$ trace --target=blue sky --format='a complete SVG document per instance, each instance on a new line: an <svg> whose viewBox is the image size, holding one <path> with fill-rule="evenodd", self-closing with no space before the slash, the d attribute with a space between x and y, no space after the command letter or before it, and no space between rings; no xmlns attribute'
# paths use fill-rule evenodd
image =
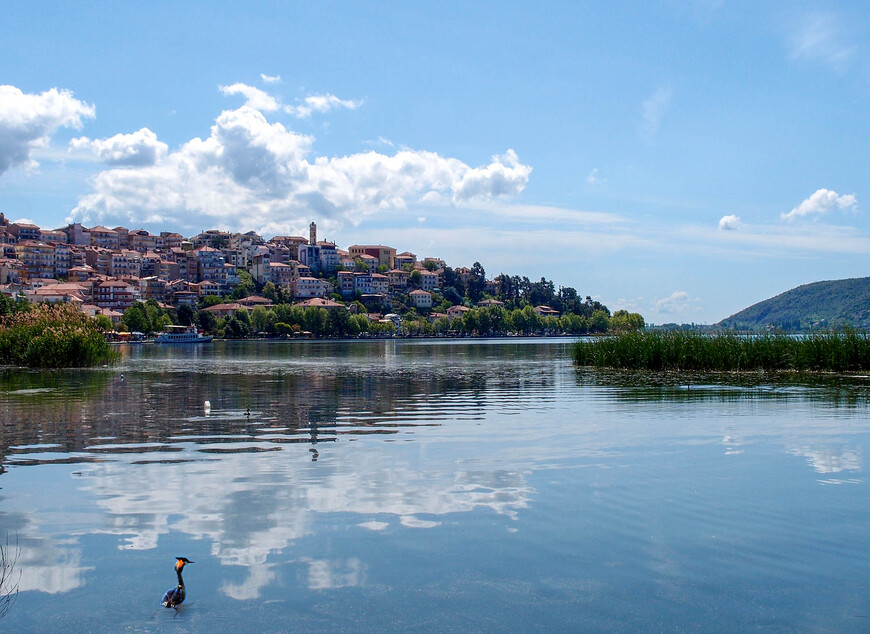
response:
<svg viewBox="0 0 870 634"><path fill-rule="evenodd" d="M0 12L0 212L55 228L69 221L196 233L209 227L307 235L307 224L316 220L321 238L347 245L375 241L460 266L480 261L490 276L503 273L547 278L618 308L640 311L650 322L715 322L755 302L807 282L869 275L870 231L865 212L870 84L867 3L735 3L699 0L655 3L510 2L370 3L335 2L210 3L7 3Z"/></svg>

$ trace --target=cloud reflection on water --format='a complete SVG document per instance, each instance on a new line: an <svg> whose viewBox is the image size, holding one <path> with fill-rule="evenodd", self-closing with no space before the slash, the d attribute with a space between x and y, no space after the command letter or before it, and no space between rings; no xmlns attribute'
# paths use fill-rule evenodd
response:
<svg viewBox="0 0 870 634"><path fill-rule="evenodd" d="M148 359L140 371L126 370L124 380L108 372L52 377L58 388L42 391L38 373L14 380L14 389L0 395L0 413L17 424L2 427L2 460L20 476L28 470L79 462L74 483L83 500L72 539L60 526L43 521L51 510L40 507L15 516L22 543L23 589L62 593L82 586L89 567L83 563L81 537L98 534L115 536L119 550L155 550L171 538L202 540L220 565L241 571L241 579L223 582L219 591L237 600L255 599L279 579L279 569L289 561L303 565L306 585L312 590L365 585L367 566L363 552L345 557L312 557L296 552L299 542L337 525L348 525L385 540L395 531L443 528L452 514L487 513L505 521L504 530L513 532L523 511L531 508L537 492L530 483L533 472L569 468L585 460L596 467L663 442L691 446L719 445L736 458L763 438L779 444L787 453L805 457L815 473L854 475L864 470L861 451L832 441L841 431L835 416L866 411L866 397L851 389L769 385L723 385L673 386L597 375L578 375L548 357L516 360L469 347L459 360L430 350L408 360L394 352L382 358L289 360L268 366L268 354L249 367L237 360L214 375L197 368L167 371L166 359ZM209 417L201 415L203 401L213 404ZM800 411L803 415L782 415L783 409ZM833 478L824 483L855 481Z"/></svg>

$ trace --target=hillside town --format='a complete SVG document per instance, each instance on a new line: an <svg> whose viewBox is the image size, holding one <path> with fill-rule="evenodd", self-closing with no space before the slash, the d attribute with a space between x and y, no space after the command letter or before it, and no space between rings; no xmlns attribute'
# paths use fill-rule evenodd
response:
<svg viewBox="0 0 870 634"><path fill-rule="evenodd" d="M552 283L502 275L487 281L481 265L451 268L441 257L423 257L388 246L355 244L341 250L334 242L318 240L316 223L311 222L308 237L277 235L266 240L254 232L236 233L211 229L189 238L174 232L151 233L144 229L86 227L77 222L52 231L24 222L11 222L0 212L0 290L5 296L35 303L71 302L88 316L108 318L114 326L122 323L125 312L141 302L174 312L208 311L216 320L280 304L361 314L375 322L399 324L408 311L429 321L449 323L476 308L525 308L528 318L558 318L563 311L579 318L599 318L567 327L549 326L552 331L608 330L609 310L597 301L580 299L572 288L560 288L557 295Z"/></svg>

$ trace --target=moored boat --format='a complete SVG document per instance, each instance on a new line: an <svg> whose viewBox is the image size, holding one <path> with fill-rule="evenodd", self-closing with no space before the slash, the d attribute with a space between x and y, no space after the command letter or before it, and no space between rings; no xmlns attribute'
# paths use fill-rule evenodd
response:
<svg viewBox="0 0 870 634"><path fill-rule="evenodd" d="M214 337L202 334L197 330L195 326L180 326L170 325L156 337L155 343L183 344L190 343L204 343L211 342Z"/></svg>

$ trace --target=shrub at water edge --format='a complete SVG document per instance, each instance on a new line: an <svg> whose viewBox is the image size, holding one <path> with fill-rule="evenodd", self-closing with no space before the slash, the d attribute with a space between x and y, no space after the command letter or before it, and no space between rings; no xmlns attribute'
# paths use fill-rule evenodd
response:
<svg viewBox="0 0 870 634"><path fill-rule="evenodd" d="M870 339L865 334L852 331L819 333L797 338L784 335L743 336L732 334L705 335L697 333L676 331L672 332L637 332L576 343L573 350L575 364L583 366L654 370L712 371L822 371L837 372L864 371L870 369Z"/></svg>
<svg viewBox="0 0 870 634"><path fill-rule="evenodd" d="M64 303L53 305L41 304L31 305L27 309L4 316L0 322L0 364L49 368L94 366L114 361L117 356L94 320L81 313L74 305Z"/></svg>

